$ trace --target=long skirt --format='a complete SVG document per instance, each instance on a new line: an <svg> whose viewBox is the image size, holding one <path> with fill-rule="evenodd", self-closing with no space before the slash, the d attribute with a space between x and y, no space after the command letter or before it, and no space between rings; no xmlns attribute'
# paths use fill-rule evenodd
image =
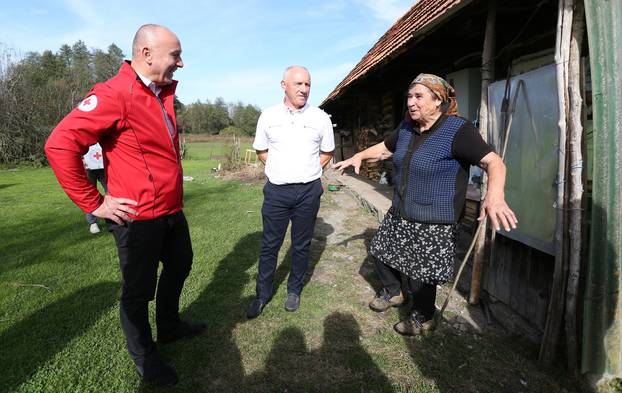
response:
<svg viewBox="0 0 622 393"><path fill-rule="evenodd" d="M441 284L452 279L456 252L457 234L457 224L432 224L413 222L401 218L391 209L385 216L370 245L370 253L385 264L401 272L410 278L418 280L428 284Z"/></svg>

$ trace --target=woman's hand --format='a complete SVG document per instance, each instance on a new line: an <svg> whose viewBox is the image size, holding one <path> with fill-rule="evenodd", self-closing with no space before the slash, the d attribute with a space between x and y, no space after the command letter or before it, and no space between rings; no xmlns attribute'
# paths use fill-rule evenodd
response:
<svg viewBox="0 0 622 393"><path fill-rule="evenodd" d="M346 160L341 161L334 164L333 164L332 168L336 170L340 170L342 174L346 168L353 166L356 174L359 174L360 167L362 163L362 161L359 155L360 154L355 154L354 156Z"/></svg>
<svg viewBox="0 0 622 393"><path fill-rule="evenodd" d="M509 207L505 201L504 196L489 192L482 203L481 208L480 216L478 217L478 221L484 220L488 216L495 230L500 230L500 223L505 230L509 232L512 229L516 229L518 222L514 213Z"/></svg>
<svg viewBox="0 0 622 393"><path fill-rule="evenodd" d="M380 160L384 160L392 156L393 153L388 150L383 141L362 151L357 153L349 159L338 162L333 165L333 169L340 170L342 174L345 169L351 166L354 167L355 173L359 175L360 168L363 161L373 162Z"/></svg>

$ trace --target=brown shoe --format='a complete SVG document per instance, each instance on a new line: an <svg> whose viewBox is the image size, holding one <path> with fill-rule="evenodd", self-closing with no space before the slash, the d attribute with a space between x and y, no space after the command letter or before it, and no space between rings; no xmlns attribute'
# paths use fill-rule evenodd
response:
<svg viewBox="0 0 622 393"><path fill-rule="evenodd" d="M400 290L399 295L391 296L384 287L381 292L377 294L375 298L369 303L369 307L374 311L379 312L383 312L387 310L391 307L397 307L401 306L404 302L404 297L402 292Z"/></svg>
<svg viewBox="0 0 622 393"><path fill-rule="evenodd" d="M423 335L432 332L436 327L436 322L434 317L431 319L427 320L419 314L413 313L409 318L405 319L394 325L394 330L401 335L410 336Z"/></svg>

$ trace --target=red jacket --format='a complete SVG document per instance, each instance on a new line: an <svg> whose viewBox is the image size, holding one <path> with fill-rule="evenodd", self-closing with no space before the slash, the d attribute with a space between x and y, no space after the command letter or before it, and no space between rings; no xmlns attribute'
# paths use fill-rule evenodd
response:
<svg viewBox="0 0 622 393"><path fill-rule="evenodd" d="M182 208L183 188L182 170L179 152L179 143L173 106L176 82L163 88L160 97L175 129L172 138L169 133L160 104L157 98L132 69L129 62L125 62L116 76L103 83L96 84L83 102L63 119L52 132L45 145L45 152L60 184L71 199L85 212L92 212L102 204L104 198L87 179L81 158L92 144L99 142L102 147L109 196L127 198L138 201L136 220L147 220L174 213Z"/></svg>

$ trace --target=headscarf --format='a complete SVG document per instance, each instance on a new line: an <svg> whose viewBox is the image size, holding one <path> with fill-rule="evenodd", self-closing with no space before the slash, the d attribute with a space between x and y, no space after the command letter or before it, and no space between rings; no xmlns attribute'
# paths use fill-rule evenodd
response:
<svg viewBox="0 0 622 393"><path fill-rule="evenodd" d="M443 111L448 115L456 115L458 114L454 88L446 81L444 79L432 74L421 73L414 79L410 85L411 88L415 84L422 84L428 88L442 101L441 108L447 110Z"/></svg>

